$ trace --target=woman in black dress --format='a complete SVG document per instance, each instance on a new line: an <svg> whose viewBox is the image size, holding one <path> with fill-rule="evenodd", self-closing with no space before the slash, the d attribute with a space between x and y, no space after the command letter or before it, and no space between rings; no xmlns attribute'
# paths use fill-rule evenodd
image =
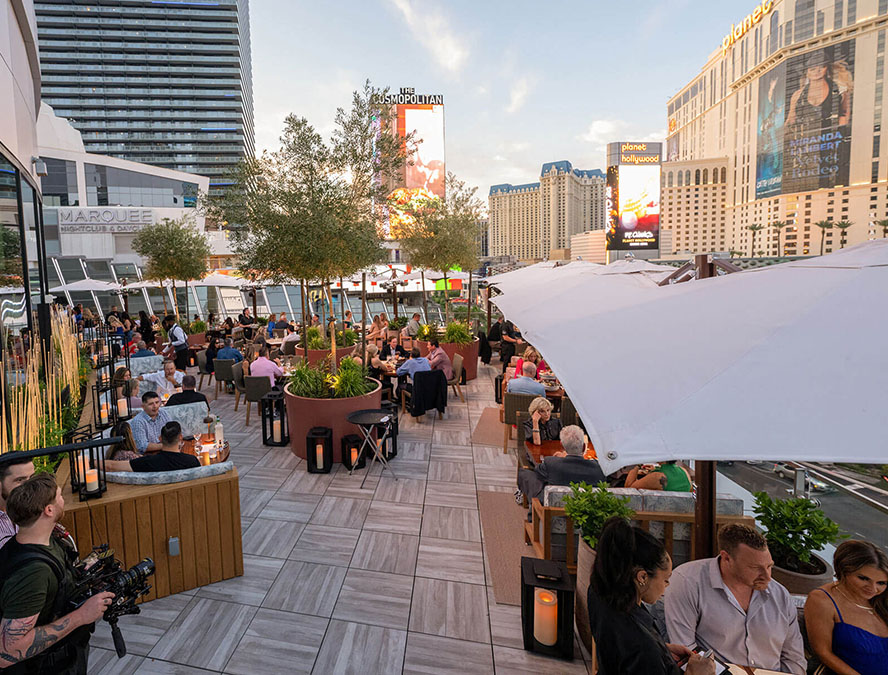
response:
<svg viewBox="0 0 888 675"><path fill-rule="evenodd" d="M153 348L155 344L156 339L152 321L146 311L143 310L139 312L138 331L149 348Z"/></svg>

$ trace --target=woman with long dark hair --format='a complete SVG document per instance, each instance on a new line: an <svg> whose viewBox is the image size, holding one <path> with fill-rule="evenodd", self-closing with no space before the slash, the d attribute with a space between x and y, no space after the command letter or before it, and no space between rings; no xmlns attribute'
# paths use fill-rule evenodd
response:
<svg viewBox="0 0 888 675"><path fill-rule="evenodd" d="M704 658L681 645L667 644L656 630L652 616L642 603L654 604L662 597L672 572L672 562L662 543L639 527L633 527L626 519L615 517L607 521L599 538L588 596L591 631L597 643L600 675L681 675L679 663L687 661L686 673L690 675L714 675L714 661Z"/></svg>
<svg viewBox="0 0 888 675"><path fill-rule="evenodd" d="M209 338L206 356L206 368L208 372L213 373L214 371L214 366L213 364L214 360L217 356L219 348L219 338L214 336Z"/></svg>
<svg viewBox="0 0 888 675"><path fill-rule="evenodd" d="M140 310L138 315L139 319L138 324L138 332L140 333L148 348L153 349L156 341L155 332L151 318L149 316L145 310Z"/></svg>
<svg viewBox="0 0 888 675"><path fill-rule="evenodd" d="M821 664L815 673L834 673L838 675L875 675L885 673L888 668L888 556L869 541L849 540L839 545L834 555L834 566L836 581L816 589L809 594L805 607L805 624L810 644Z"/></svg>

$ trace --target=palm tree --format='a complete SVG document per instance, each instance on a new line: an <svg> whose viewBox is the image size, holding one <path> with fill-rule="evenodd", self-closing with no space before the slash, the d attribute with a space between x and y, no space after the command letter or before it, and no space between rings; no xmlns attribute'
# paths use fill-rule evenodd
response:
<svg viewBox="0 0 888 675"><path fill-rule="evenodd" d="M841 230L840 241L840 248L844 248L846 235L846 230L853 225L853 222L844 220L842 221L838 221L833 225Z"/></svg>
<svg viewBox="0 0 888 675"><path fill-rule="evenodd" d="M825 233L827 229L832 229L833 225L833 221L824 220L816 221L815 225L821 229L821 239L820 254L822 257L824 250L824 243Z"/></svg>
<svg viewBox="0 0 888 675"><path fill-rule="evenodd" d="M764 229L765 225L759 224L751 224L745 228L752 232L752 238L751 245L752 257L755 257L755 242L756 232Z"/></svg>
<svg viewBox="0 0 888 675"><path fill-rule="evenodd" d="M781 241L782 229L789 225L789 221L775 221L770 224L777 230L778 236L777 256L780 257L785 255L785 251L781 246Z"/></svg>
<svg viewBox="0 0 888 675"><path fill-rule="evenodd" d="M888 237L888 219L884 219L876 221L875 225L882 229L883 234L883 238Z"/></svg>

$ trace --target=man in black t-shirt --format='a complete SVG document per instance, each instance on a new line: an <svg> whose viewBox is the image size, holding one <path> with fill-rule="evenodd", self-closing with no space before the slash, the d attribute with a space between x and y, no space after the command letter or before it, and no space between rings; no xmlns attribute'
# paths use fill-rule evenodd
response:
<svg viewBox="0 0 888 675"><path fill-rule="evenodd" d="M181 405L200 402L206 404L209 410L208 400L205 395L196 391L196 378L192 375L185 375L182 379L182 392L174 394L167 400L166 407Z"/></svg>
<svg viewBox="0 0 888 675"><path fill-rule="evenodd" d="M160 440L162 447L161 451L130 460L106 460L105 464L107 471L140 472L155 472L194 468L200 466L197 456L181 453L182 436L180 423L172 421L164 425L160 433Z"/></svg>

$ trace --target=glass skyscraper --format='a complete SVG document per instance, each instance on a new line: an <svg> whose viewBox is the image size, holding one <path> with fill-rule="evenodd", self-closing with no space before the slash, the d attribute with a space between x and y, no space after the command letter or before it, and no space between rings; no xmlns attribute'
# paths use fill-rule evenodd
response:
<svg viewBox="0 0 888 675"><path fill-rule="evenodd" d="M43 100L81 131L86 151L208 176L212 193L226 187L232 167L244 156L254 154L254 133L248 0L38 0L35 4L37 20Z"/></svg>

